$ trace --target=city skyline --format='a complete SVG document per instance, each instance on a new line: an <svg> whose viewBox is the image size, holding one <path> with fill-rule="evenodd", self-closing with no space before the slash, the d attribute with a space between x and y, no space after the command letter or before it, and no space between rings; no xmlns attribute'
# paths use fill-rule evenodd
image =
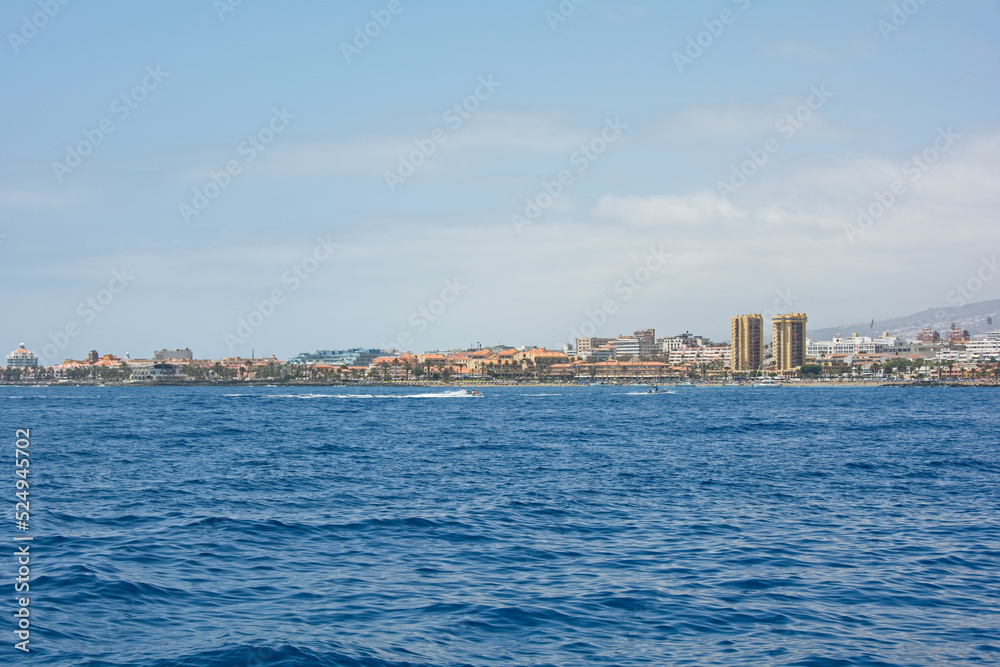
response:
<svg viewBox="0 0 1000 667"><path fill-rule="evenodd" d="M186 345L210 357L293 354L315 347L385 346L423 350L523 340L558 349L578 332L601 337L646 326L699 332L723 340L731 313L807 312L817 328L996 298L1000 233L992 219L1000 199L1000 137L996 3L841 3L819 6L773 6L746 0L661 6L645 3L508 3L501 7L377 1L351 6L192 2L160 6L111 1L101 7L17 0L0 9L6 44L1 79L9 95L0 191L0 277L18 307L0 325L0 338L36 348L66 336L55 361L83 357L96 346L126 352Z"/></svg>
<svg viewBox="0 0 1000 667"><path fill-rule="evenodd" d="M952 323L943 336L932 326L924 327L911 336L888 330L876 334L873 328L867 336L855 331L835 334L830 341L808 335L806 326L808 318L805 313L784 313L768 318L772 331L770 343L765 336L764 317L758 313L730 317L730 339L723 341L685 331L657 337L655 328L637 330L612 337L582 337L569 342L561 350L533 344L483 343L433 349L406 349L387 347L314 348L315 352L304 350L283 359L272 353L259 355L252 349L250 358L237 355L216 358L195 356L190 347L157 349L149 356L126 351L123 355L94 349L77 359L67 357L60 362L52 361L52 355L57 346L51 342L33 352L23 341L7 357L8 366L37 366L51 367L69 364L98 364L112 360L127 362L185 362L221 359L275 360L291 364L311 364L322 358L344 355L368 359L387 355L398 357L488 351L551 351L590 361L670 357L676 351L703 350L717 360L719 350L726 348L725 363L738 371L751 371L763 368L765 360L771 360L778 370L794 370L816 356L836 351L844 355L849 348L874 354L885 348L905 343L942 344L947 349L964 349L972 341L972 349L987 343L992 347L1000 335L1000 329L994 329L981 338ZM987 324L992 325L992 317L986 317ZM914 351L906 346L902 352Z"/></svg>

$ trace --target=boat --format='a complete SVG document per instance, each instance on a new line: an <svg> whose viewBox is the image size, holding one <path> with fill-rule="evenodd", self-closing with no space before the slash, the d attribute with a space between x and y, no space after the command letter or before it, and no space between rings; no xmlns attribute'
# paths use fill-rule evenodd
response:
<svg viewBox="0 0 1000 667"><path fill-rule="evenodd" d="M765 378L751 385L756 388L767 387L779 387L783 386L773 378Z"/></svg>
<svg viewBox="0 0 1000 667"><path fill-rule="evenodd" d="M683 381L685 382L679 382L674 384L675 387L691 387L695 386L692 382L688 381Z"/></svg>
<svg viewBox="0 0 1000 667"><path fill-rule="evenodd" d="M471 390L463 388L462 390L464 396L468 396L483 397L483 394L482 394L476 390Z"/></svg>

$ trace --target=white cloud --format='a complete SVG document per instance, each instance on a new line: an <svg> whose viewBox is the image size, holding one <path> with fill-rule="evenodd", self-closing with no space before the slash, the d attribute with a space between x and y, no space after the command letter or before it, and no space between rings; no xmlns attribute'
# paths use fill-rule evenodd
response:
<svg viewBox="0 0 1000 667"><path fill-rule="evenodd" d="M459 116L428 117L423 125L406 134L398 133L356 138L331 138L312 141L294 141L276 140L258 162L248 165L249 169L270 177L322 177L346 173L381 176L384 171L395 169L401 157L421 150L426 154L420 171L442 171L490 164L500 160L532 159L540 155L568 153L593 138L603 125L603 120L591 126L556 110L519 110L483 108L471 114L456 127L451 119ZM210 170L216 170L229 159L238 159L234 150L219 150L202 157L203 163L178 173L179 178L191 181L203 181ZM445 138L443 142L434 141L431 134L440 129Z"/></svg>
<svg viewBox="0 0 1000 667"><path fill-rule="evenodd" d="M723 105L691 104L669 110L654 125L650 132L652 139L668 144L746 143L749 148L751 143L769 136L780 137L778 125L789 114L793 113L808 100L812 92L807 88L797 95L783 95L764 105L745 101L733 101ZM795 134L800 137L804 135L814 139L834 138L842 134L823 119L821 107L802 126L801 131ZM830 101L836 97L836 91L829 91L834 94ZM816 82L816 88L823 82Z"/></svg>
<svg viewBox="0 0 1000 667"><path fill-rule="evenodd" d="M685 196L666 195L649 197L605 195L599 199L594 210L594 216L642 228L658 228L670 232L681 226L706 225L728 219L745 217L746 213L728 202L722 200L711 192L701 192Z"/></svg>

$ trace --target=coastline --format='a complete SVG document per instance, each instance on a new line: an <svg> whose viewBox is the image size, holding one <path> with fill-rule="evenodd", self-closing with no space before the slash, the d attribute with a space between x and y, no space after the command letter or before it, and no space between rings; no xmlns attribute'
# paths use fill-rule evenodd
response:
<svg viewBox="0 0 1000 667"><path fill-rule="evenodd" d="M581 383L564 383L539 381L507 382L487 382L479 381L457 382L363 382L349 383L316 381L276 382L272 380L189 381L132 381L116 382L62 381L23 382L0 382L0 386L15 387L274 387L292 388L297 387L327 387L340 388L363 387L396 387L453 388L513 388L522 387L563 389L570 388L588 389L614 387L623 388L658 387L662 389L676 388L680 390L754 388L753 383L729 384L718 382L696 382L689 385L679 385L671 383L612 384L592 385ZM1000 381L972 380L967 381L947 380L885 380L881 381L799 381L777 384L776 388L919 388L938 387L961 388L1000 388Z"/></svg>

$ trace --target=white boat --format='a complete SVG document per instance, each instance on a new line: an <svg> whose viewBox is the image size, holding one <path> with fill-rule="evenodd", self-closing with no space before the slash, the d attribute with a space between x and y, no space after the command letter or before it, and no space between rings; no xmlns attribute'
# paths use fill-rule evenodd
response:
<svg viewBox="0 0 1000 667"><path fill-rule="evenodd" d="M781 387L782 385L772 378L765 378L751 385L756 388L765 387Z"/></svg>
<svg viewBox="0 0 1000 667"><path fill-rule="evenodd" d="M695 386L692 382L688 381L683 381L685 382L679 382L674 384L673 386L678 387L691 387Z"/></svg>

